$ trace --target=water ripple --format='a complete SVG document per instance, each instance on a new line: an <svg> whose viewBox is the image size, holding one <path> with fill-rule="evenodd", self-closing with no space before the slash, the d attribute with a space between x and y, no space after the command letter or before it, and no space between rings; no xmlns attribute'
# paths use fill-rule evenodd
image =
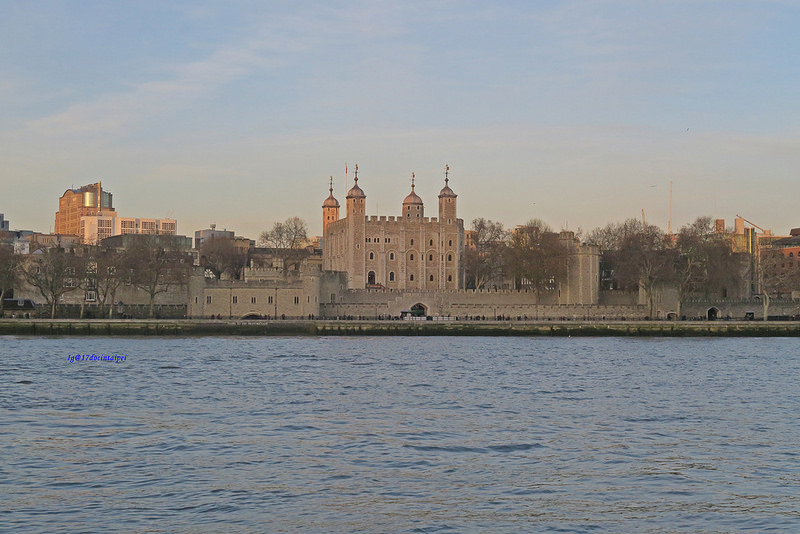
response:
<svg viewBox="0 0 800 534"><path fill-rule="evenodd" d="M0 529L17 532L74 531L192 532L197 531L275 532L652 531L796 531L798 524L800 469L797 459L800 362L795 339L705 339L349 338L31 338L0 339L0 490L4 494ZM128 354L124 363L68 363L67 353Z"/></svg>

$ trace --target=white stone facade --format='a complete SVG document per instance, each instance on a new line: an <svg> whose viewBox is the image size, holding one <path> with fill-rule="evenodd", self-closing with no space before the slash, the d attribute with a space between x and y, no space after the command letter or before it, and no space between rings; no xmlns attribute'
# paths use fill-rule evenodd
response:
<svg viewBox="0 0 800 534"><path fill-rule="evenodd" d="M338 219L339 205L331 194L323 205L323 270L347 273L348 289L383 288L394 290L455 290L463 287L462 257L464 244L464 232L463 221L457 217L456 195L446 184L439 195L439 217L424 217L424 205L412 186L412 191L404 200L400 216L366 216L366 196L360 187L356 175L356 183L346 196L346 217Z"/></svg>
<svg viewBox="0 0 800 534"><path fill-rule="evenodd" d="M125 217L121 217L114 215L102 215L82 216L80 220L80 237L83 244L98 245L103 239L117 235L132 234L177 235L177 221L169 218L161 219Z"/></svg>

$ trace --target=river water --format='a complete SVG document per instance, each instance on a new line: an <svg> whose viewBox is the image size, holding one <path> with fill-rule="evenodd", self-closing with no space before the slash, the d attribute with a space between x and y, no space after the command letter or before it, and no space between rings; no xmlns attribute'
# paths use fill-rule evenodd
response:
<svg viewBox="0 0 800 534"><path fill-rule="evenodd" d="M797 339L457 338L438 337L324 338L4 338L0 347L0 530L19 532L513 532L526 531L661 532L800 531L800 354ZM120 361L67 361L76 354L126 357Z"/></svg>

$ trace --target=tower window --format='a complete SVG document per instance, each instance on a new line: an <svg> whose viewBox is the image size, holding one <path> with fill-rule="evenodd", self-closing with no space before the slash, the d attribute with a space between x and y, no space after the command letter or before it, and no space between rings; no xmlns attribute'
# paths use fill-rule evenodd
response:
<svg viewBox="0 0 800 534"><path fill-rule="evenodd" d="M372 252L369 253L369 258L370 260L374 260L374 253Z"/></svg>
<svg viewBox="0 0 800 534"><path fill-rule="evenodd" d="M452 254L448 254L447 259L448 262L452 261Z"/></svg>
<svg viewBox="0 0 800 534"><path fill-rule="evenodd" d="M412 273L410 276L410 281L414 281L414 276Z"/></svg>
<svg viewBox="0 0 800 534"><path fill-rule="evenodd" d="M452 282L452 275L448 275L448 282Z"/></svg>
<svg viewBox="0 0 800 534"><path fill-rule="evenodd" d="M410 245L413 246L414 244L414 239L412 239L414 238L410 239Z"/></svg>
<svg viewBox="0 0 800 534"><path fill-rule="evenodd" d="M449 240L448 242L448 246L452 246L452 240Z"/></svg>
<svg viewBox="0 0 800 534"><path fill-rule="evenodd" d="M395 280L395 274L393 271L389 273L389 280L390 282L394 282Z"/></svg>
<svg viewBox="0 0 800 534"><path fill-rule="evenodd" d="M392 260L396 259L395 258L395 256L393 252L392 251L389 255L389 259Z"/></svg>
<svg viewBox="0 0 800 534"><path fill-rule="evenodd" d="M433 240L431 239L429 243L429 246L433 246Z"/></svg>
<svg viewBox="0 0 800 534"><path fill-rule="evenodd" d="M429 281L430 280L432 283L434 280L434 275L430 275Z"/></svg>
<svg viewBox="0 0 800 534"><path fill-rule="evenodd" d="M414 259L414 255L412 252L409 257L410 261L413 261Z"/></svg>
<svg viewBox="0 0 800 534"><path fill-rule="evenodd" d="M432 263L433 259L433 255L431 254L429 254L429 261L431 261Z"/></svg>

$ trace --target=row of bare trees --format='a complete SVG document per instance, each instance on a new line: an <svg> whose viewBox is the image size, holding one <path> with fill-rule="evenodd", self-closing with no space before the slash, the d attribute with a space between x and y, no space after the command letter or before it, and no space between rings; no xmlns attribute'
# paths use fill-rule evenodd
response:
<svg viewBox="0 0 800 534"><path fill-rule="evenodd" d="M99 246L80 246L68 250L60 247L43 248L28 255L15 255L9 245L0 246L0 283L4 295L11 289L26 284L37 291L49 308L51 318L55 317L58 303L62 301L63 296L74 291L95 292L97 305L112 318L117 293L123 285L133 286L147 295L150 317L154 317L154 307L157 296L177 285L185 285L191 272L192 258L190 254L177 248L170 242L162 242L159 236L136 236L131 245L123 250ZM81 317L87 300L82 297Z"/></svg>
<svg viewBox="0 0 800 534"><path fill-rule="evenodd" d="M296 270L309 253L307 247L307 224L301 218L291 217L281 222L275 222L270 230L263 231L259 237L259 244L269 249L270 256L279 261L284 278L292 270ZM244 271L250 260L250 250L237 245L237 240L224 237L213 237L204 240L199 248L199 254L200 264L209 276L218 279L226 278L234 280L242 279ZM258 263L258 257L254 260Z"/></svg>
<svg viewBox="0 0 800 534"><path fill-rule="evenodd" d="M472 221L473 242L464 252L465 275L467 288L480 288L504 286L506 280L513 280L514 286L530 288L538 292L555 287L556 281L561 279L566 272L568 251L559 234L552 231L549 225L538 219L533 219L512 231L506 230L500 222L479 218Z"/></svg>
<svg viewBox="0 0 800 534"><path fill-rule="evenodd" d="M667 283L677 288L680 303L693 296L709 296L725 294L729 288L741 285L748 263L741 255L733 253L729 237L714 232L713 221L710 217L699 217L692 223L682 227L676 236L669 235L658 227L633 219L596 228L585 237L584 243L599 246L604 271L611 273L611 288L627 290L642 290L646 296L652 317L656 288ZM534 219L512 231L504 230L502 223L476 218L472 223L474 246L465 250L464 259L467 288L482 288L514 279L515 287L530 287L538 291L554 288L565 277L571 237L559 235L541 220Z"/></svg>
<svg viewBox="0 0 800 534"><path fill-rule="evenodd" d="M654 310L655 289L661 285L669 285L675 288L678 294L678 316L682 305L688 298L699 296L705 297L724 296L742 284L748 273L744 272L749 266L745 256L734 253L729 236L723 233L714 233L713 218L704 216L682 227L676 236L669 235L657 226L647 224L636 219L629 219L621 223L614 223L594 230L586 237L586 243L596 245L601 249L604 270L612 273L614 288L632 290L639 289L645 293L652 317Z"/></svg>

